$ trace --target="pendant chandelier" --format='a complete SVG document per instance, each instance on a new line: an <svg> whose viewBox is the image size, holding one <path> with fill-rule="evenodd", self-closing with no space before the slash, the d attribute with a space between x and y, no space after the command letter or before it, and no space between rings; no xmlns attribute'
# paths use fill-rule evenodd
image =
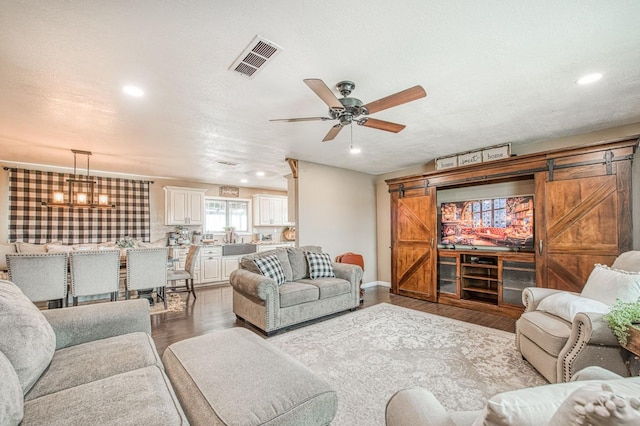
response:
<svg viewBox="0 0 640 426"><path fill-rule="evenodd" d="M51 202L42 202L42 206L53 207L84 208L115 208L115 204L110 204L109 195L104 193L96 194L95 192L96 180L90 176L89 158L92 154L90 151L72 150L74 157L74 168L73 177L67 180L67 192L55 190L51 194ZM87 157L86 176L77 174L77 155L83 155Z"/></svg>

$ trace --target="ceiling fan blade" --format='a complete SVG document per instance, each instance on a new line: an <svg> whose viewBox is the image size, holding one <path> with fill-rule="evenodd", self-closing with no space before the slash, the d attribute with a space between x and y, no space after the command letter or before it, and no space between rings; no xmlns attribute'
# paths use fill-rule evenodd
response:
<svg viewBox="0 0 640 426"><path fill-rule="evenodd" d="M376 119L367 117L357 121L358 124L363 126L391 132L397 133L404 129L406 126L404 125L386 121Z"/></svg>
<svg viewBox="0 0 640 426"><path fill-rule="evenodd" d="M394 94L369 103L363 106L368 110L368 114L372 114L376 112L380 111L406 103L413 101L426 96L426 91L419 85L418 85Z"/></svg>
<svg viewBox="0 0 640 426"><path fill-rule="evenodd" d="M298 118L278 119L271 119L268 121L279 121L292 122L313 121L323 121L332 120L332 118L328 117L307 117L303 118Z"/></svg>
<svg viewBox="0 0 640 426"><path fill-rule="evenodd" d="M322 141L324 142L333 140L336 137L343 127L342 124L336 124L331 128Z"/></svg>
<svg viewBox="0 0 640 426"><path fill-rule="evenodd" d="M304 83L308 85L322 100L324 102L328 105L330 109L339 111L344 110L344 106L340 102L333 92L329 89L323 81L319 79L303 79Z"/></svg>

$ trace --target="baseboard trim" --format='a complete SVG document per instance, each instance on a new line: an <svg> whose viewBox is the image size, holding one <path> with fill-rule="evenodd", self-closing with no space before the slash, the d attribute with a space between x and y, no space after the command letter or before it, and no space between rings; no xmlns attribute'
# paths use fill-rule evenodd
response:
<svg viewBox="0 0 640 426"><path fill-rule="evenodd" d="M373 282L363 283L361 287L366 289L367 288L378 286L391 288L391 284L389 282L379 281L371 281Z"/></svg>

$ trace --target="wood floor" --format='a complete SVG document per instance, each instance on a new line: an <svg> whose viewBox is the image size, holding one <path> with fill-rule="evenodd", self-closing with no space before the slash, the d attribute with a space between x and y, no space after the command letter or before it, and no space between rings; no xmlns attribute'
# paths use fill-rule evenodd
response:
<svg viewBox="0 0 640 426"><path fill-rule="evenodd" d="M184 295L186 302L185 312L156 314L151 316L152 328L152 336L160 354L172 343L191 337L209 333L216 330L240 326L255 329L241 321L237 321L232 311L232 288L227 284L222 285L197 288L197 299ZM515 320L499 316L456 307L438 304L390 294L389 288L385 287L366 288L364 302L359 307L363 309L384 302L412 309L511 332L515 331Z"/></svg>

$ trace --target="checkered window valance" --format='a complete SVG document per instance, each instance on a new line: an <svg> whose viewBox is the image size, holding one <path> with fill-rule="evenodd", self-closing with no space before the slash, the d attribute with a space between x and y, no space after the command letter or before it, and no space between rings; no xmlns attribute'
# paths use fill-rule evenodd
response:
<svg viewBox="0 0 640 426"><path fill-rule="evenodd" d="M96 193L107 194L111 203L117 206L112 209L97 209L42 206L42 202L50 202L52 191L66 191L68 187L67 181L74 175L21 169L9 169L9 240L36 243L57 242L62 244L98 243L118 240L125 236L148 242L150 238L149 182L116 178L92 177L96 182Z"/></svg>

